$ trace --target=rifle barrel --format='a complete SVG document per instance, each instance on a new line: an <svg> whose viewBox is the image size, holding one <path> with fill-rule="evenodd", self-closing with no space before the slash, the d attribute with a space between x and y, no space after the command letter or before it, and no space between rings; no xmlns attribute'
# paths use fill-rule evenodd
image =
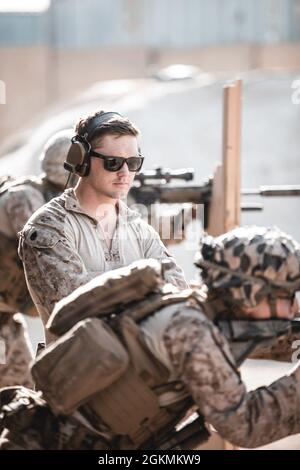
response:
<svg viewBox="0 0 300 470"><path fill-rule="evenodd" d="M244 211L262 211L263 209L263 208L262 204L256 203L252 203L246 202L248 203L241 203L241 210Z"/></svg>
<svg viewBox="0 0 300 470"><path fill-rule="evenodd" d="M300 185L274 185L270 186L261 186L257 189L242 189L242 195L257 195L265 197L283 197L296 196L300 196Z"/></svg>

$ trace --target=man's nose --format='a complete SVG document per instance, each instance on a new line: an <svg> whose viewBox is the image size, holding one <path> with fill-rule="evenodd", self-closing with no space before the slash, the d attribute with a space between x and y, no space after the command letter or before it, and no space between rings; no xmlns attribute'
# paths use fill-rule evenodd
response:
<svg viewBox="0 0 300 470"><path fill-rule="evenodd" d="M122 167L118 172L118 175L123 176L125 176L129 174L130 173L129 170L128 166L126 162L127 161L125 161Z"/></svg>

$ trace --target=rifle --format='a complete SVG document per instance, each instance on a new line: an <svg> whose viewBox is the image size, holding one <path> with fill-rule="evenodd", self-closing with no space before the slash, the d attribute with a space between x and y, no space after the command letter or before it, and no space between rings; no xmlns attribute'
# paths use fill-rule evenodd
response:
<svg viewBox="0 0 300 470"><path fill-rule="evenodd" d="M186 203L199 204L204 204L204 216L205 228L207 228L207 223L209 206L212 196L213 177L210 176L197 185L191 185L190 183L194 178L194 169L190 168L173 170L167 168L157 167L156 169L138 173L135 178L135 185L131 188L130 193L135 203L150 206L155 203L178 204ZM280 185L276 186L262 186L256 189L245 189L241 191L242 196L258 196L265 197L300 196L300 185ZM241 204L241 210L246 211L259 211L263 210L263 206L258 203L247 202ZM176 185L172 184L175 179L185 183L185 184Z"/></svg>
<svg viewBox="0 0 300 470"><path fill-rule="evenodd" d="M203 183L197 186L185 185L171 186L168 184L175 180L187 182L194 180L194 170L190 168L174 170L158 167L155 169L138 173L135 177L135 185L131 188L130 193L136 202L147 206L157 202L164 203L183 203L188 202L201 204L209 201L211 197L212 185L212 179L211 177L203 181Z"/></svg>
<svg viewBox="0 0 300 470"><path fill-rule="evenodd" d="M300 318L291 320L285 319L269 319L265 320L241 319L227 319L221 318L214 321L215 324L228 341L237 365L240 366L242 363L257 346L262 343L282 336L288 336L296 333L300 333Z"/></svg>

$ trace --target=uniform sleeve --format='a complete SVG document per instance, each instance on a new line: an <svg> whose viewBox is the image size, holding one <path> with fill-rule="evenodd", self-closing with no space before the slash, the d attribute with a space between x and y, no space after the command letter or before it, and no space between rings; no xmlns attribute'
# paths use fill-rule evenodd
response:
<svg viewBox="0 0 300 470"><path fill-rule="evenodd" d="M19 254L23 262L26 279L29 290L34 302L42 317L43 322L46 323L56 302L68 295L78 287L91 280L91 276L88 272L80 256L76 251L71 238L65 234L65 230L60 231L54 227L48 227L36 225L32 227L29 223L20 234L19 249Z"/></svg>
<svg viewBox="0 0 300 470"><path fill-rule="evenodd" d="M267 387L261 387L248 393L236 368L227 342L214 325L188 309L183 312L177 313L169 324L165 331L164 342L177 376L181 378L186 385L207 422L213 425L223 438L238 446L250 448L257 447L282 438L300 431L300 375L298 371L290 376L283 377Z"/></svg>
<svg viewBox="0 0 300 470"><path fill-rule="evenodd" d="M180 289L185 289L189 287L185 279L183 271L177 264L174 258L170 253L162 242L157 232L150 225L145 223L144 236L144 255L146 259L152 258L159 261L168 260L171 264L170 269L165 272L165 280L171 283Z"/></svg>
<svg viewBox="0 0 300 470"><path fill-rule="evenodd" d="M42 206L45 202L43 197L41 193L37 190L28 186L26 189L21 189L18 187L15 188L11 188L7 194L5 205L5 209L14 232L15 232L16 237L18 232L22 230L24 226L33 213Z"/></svg>
<svg viewBox="0 0 300 470"><path fill-rule="evenodd" d="M1 363L0 388L15 385L23 385L24 387L33 388L34 383L30 373L30 364L33 358L33 352L31 346L26 323L24 317L19 313L14 315L1 313L1 330L0 345L1 347L1 340L5 346L4 355L5 353L5 364Z"/></svg>

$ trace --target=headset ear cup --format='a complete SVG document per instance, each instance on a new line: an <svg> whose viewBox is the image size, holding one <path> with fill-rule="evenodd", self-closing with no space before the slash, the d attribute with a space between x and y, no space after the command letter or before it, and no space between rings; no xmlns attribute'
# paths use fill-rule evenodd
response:
<svg viewBox="0 0 300 470"><path fill-rule="evenodd" d="M88 152L86 152L83 165L82 164L81 172L81 176L88 176L90 171L90 167L91 161L90 156Z"/></svg>
<svg viewBox="0 0 300 470"><path fill-rule="evenodd" d="M64 163L64 168L68 171L76 174L79 176L87 176L89 172L90 168L89 146L83 142L72 138L72 143L68 152L66 160Z"/></svg>
<svg viewBox="0 0 300 470"><path fill-rule="evenodd" d="M76 134L71 140L72 144L71 145L65 162L64 163L64 168L68 171L79 176L83 177L88 175L90 171L91 161L90 153L91 147L90 141L96 129L109 120L109 119L122 116L118 113L114 112L107 112L102 114L101 114L92 119L86 130L84 134Z"/></svg>

